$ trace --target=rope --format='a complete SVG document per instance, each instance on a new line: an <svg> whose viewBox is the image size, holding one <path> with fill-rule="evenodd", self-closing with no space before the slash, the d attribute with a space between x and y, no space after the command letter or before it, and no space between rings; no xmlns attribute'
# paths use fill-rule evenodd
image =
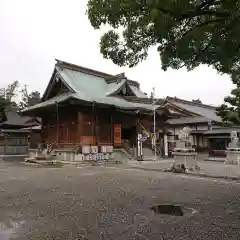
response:
<svg viewBox="0 0 240 240"><path fill-rule="evenodd" d="M144 131L148 133L151 138L154 137L154 133L149 132L146 128L142 125L141 124L138 119L137 122L141 127L142 127Z"/></svg>

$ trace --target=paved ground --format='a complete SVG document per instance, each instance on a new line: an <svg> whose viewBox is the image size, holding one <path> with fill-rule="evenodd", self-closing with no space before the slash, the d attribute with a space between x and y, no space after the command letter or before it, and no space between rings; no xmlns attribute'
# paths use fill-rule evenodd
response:
<svg viewBox="0 0 240 240"><path fill-rule="evenodd" d="M108 240L129 239L141 240L146 239L156 240L167 239L217 239L240 239L240 182L231 182L165 173L132 169L128 170L120 167L97 167L79 168L73 167L55 168L42 168L4 163L0 163L0 240L11 239L45 239L64 240L88 239L93 240L104 239ZM178 217L166 215L157 215L148 209L153 205L169 203L183 206L187 209L187 214L182 217Z"/></svg>
<svg viewBox="0 0 240 240"><path fill-rule="evenodd" d="M200 172L196 172L193 174L199 175L203 175L213 177L223 178L227 178L240 179L240 165L228 164L223 163L225 162L221 162L205 161L201 160L197 162L199 166L200 166L201 170ZM131 161L129 162L129 166L141 169L163 171L171 166L173 162L173 159L166 159L168 160L161 159L163 160L151 161L142 161L144 162Z"/></svg>

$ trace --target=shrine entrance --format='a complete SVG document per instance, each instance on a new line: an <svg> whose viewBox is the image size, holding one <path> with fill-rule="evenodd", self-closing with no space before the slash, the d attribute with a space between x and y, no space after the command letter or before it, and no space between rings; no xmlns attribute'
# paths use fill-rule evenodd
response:
<svg viewBox="0 0 240 240"><path fill-rule="evenodd" d="M136 127L122 127L122 131L121 129L122 135L122 142L126 143L130 143L129 144L131 147L136 144Z"/></svg>

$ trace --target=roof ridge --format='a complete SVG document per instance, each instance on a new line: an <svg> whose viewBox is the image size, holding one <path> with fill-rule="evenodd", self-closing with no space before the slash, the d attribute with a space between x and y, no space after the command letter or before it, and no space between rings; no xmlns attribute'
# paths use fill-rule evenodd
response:
<svg viewBox="0 0 240 240"><path fill-rule="evenodd" d="M83 73L89 74L97 77L106 78L117 78L123 76L123 74L126 79L128 77L125 77L125 73L124 73L116 74L117 75L110 74L96 70L89 68L81 66L72 63L66 62L58 59L54 59L57 61L56 66L63 67L61 68L66 68L72 70L79 71ZM140 87L140 83L136 81L128 79L126 80L129 81L130 84L137 85L138 89Z"/></svg>
<svg viewBox="0 0 240 240"><path fill-rule="evenodd" d="M205 116L182 116L179 118L183 119L188 118L195 118L193 119L202 118L209 118Z"/></svg>
<svg viewBox="0 0 240 240"><path fill-rule="evenodd" d="M96 76L105 78L106 77L110 77L114 76L114 75L106 73L92 69L86 67L80 66L72 63L66 62L58 59L54 59L57 61L56 65L60 67L68 68L72 70L75 70L86 73Z"/></svg>
<svg viewBox="0 0 240 240"><path fill-rule="evenodd" d="M170 100L170 101L172 100L184 103L190 104L195 106L199 106L205 108L217 109L215 108L217 107L206 104L193 102L189 100L181 99L180 98L167 96L166 99L166 100Z"/></svg>

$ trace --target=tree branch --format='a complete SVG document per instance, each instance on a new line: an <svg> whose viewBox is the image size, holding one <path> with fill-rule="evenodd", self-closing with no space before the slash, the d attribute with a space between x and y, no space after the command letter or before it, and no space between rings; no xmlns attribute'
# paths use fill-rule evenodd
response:
<svg viewBox="0 0 240 240"><path fill-rule="evenodd" d="M184 33L183 34L181 38L181 39L183 38L188 34L193 31L197 28L207 25L211 24L212 23L220 22L224 20L223 18L219 18L217 19L211 20L204 22L203 22L199 24L194 26Z"/></svg>
<svg viewBox="0 0 240 240"><path fill-rule="evenodd" d="M187 18L198 17L196 16L210 15L218 17L225 17L225 18L230 16L230 13L222 11L220 12L212 10L207 10L203 9L189 10L190 11L183 13L185 12L173 11L169 10L171 9L166 9L158 7L156 8L161 12L165 14L167 14L175 18L182 19Z"/></svg>
<svg viewBox="0 0 240 240"><path fill-rule="evenodd" d="M216 5L220 3L221 3L221 1L211 0L207 0L203 2L199 5L198 10L203 10L210 7L211 6Z"/></svg>
<svg viewBox="0 0 240 240"><path fill-rule="evenodd" d="M206 46L201 50L199 50L196 54L196 55L192 61L190 63L192 65L198 60L199 56L203 53L209 48L211 44L211 39ZM178 68L180 69L190 64L189 63L190 62L185 63L181 66Z"/></svg>

